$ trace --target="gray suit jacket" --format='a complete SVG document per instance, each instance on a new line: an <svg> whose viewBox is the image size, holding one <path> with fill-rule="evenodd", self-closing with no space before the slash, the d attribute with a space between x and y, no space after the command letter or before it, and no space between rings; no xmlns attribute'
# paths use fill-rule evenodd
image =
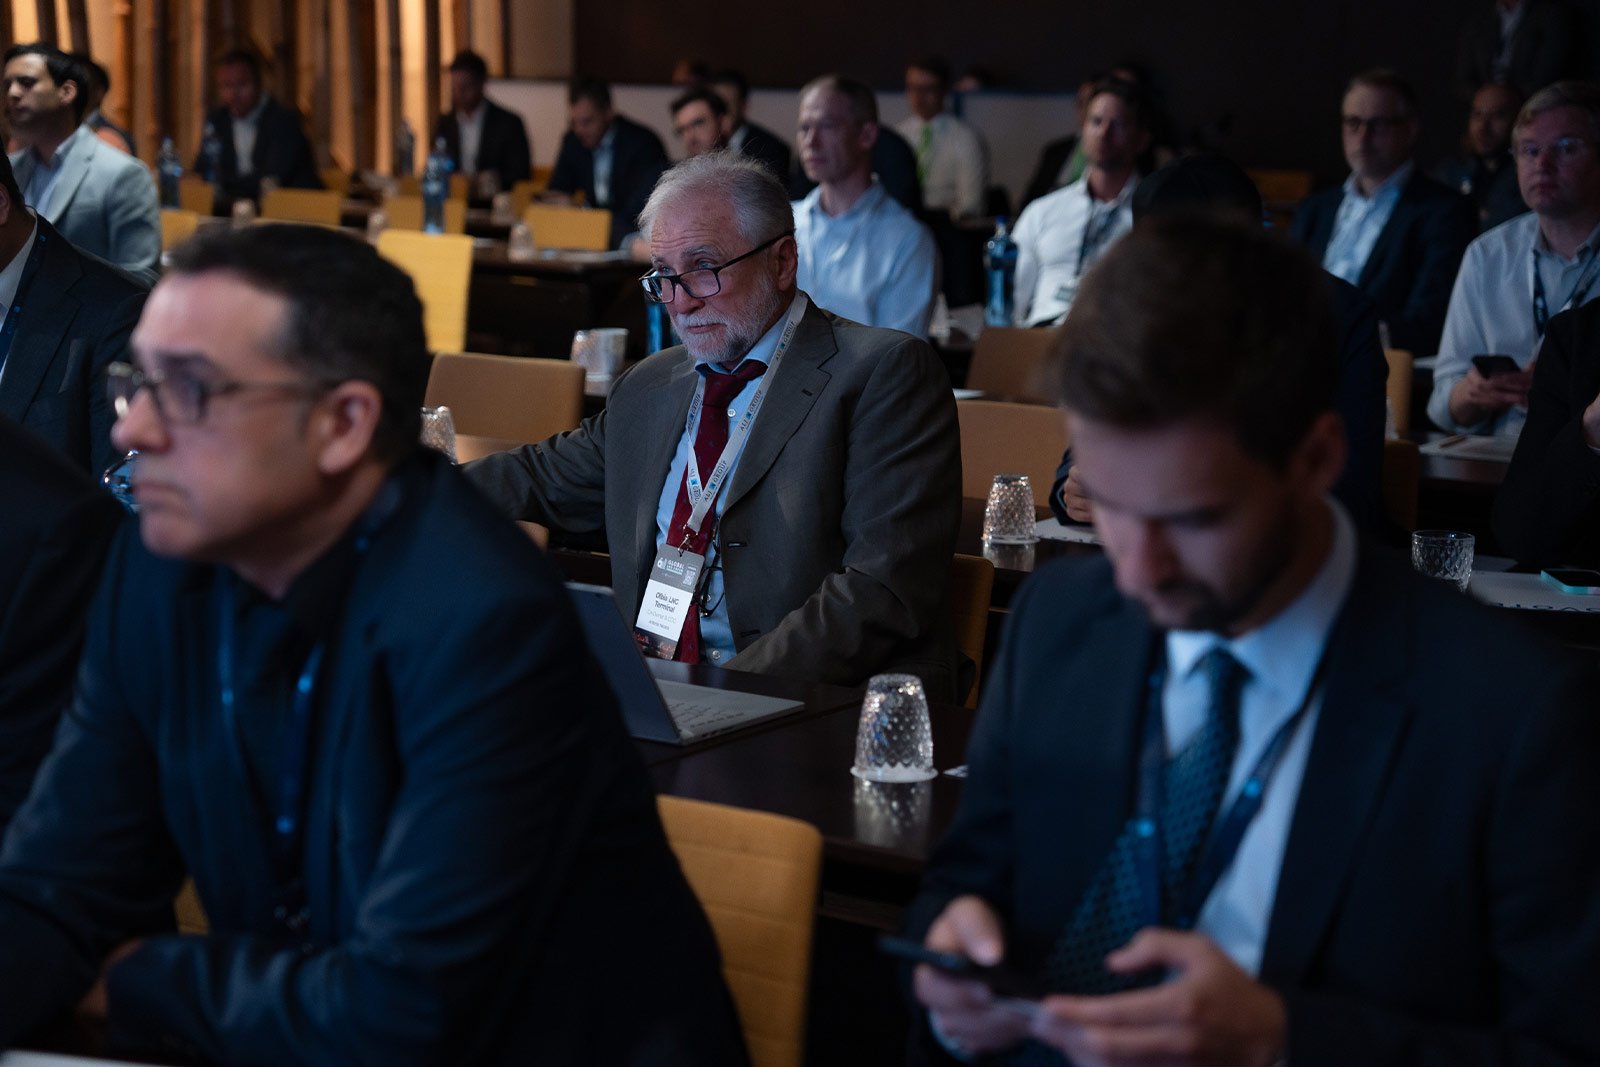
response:
<svg viewBox="0 0 1600 1067"><path fill-rule="evenodd" d="M945 586L960 519L960 459L956 412L946 372L927 343L900 332L860 326L811 306L801 321L724 496L720 533L729 618L738 653L726 667L854 686L890 667L917 673L935 698L954 696L954 651L942 619ZM571 432L467 465L468 477L512 515L569 531L606 530L616 599L630 621L637 613L656 546L656 509L695 389L696 371L684 348L676 346L643 361L617 381L605 410Z"/></svg>
<svg viewBox="0 0 1600 1067"><path fill-rule="evenodd" d="M80 126L66 144L71 145L44 217L73 245L131 271L144 272L153 281L161 250L160 204L152 177L142 162L100 141L87 126ZM19 186L25 191L37 164L31 150L25 149L10 156Z"/></svg>

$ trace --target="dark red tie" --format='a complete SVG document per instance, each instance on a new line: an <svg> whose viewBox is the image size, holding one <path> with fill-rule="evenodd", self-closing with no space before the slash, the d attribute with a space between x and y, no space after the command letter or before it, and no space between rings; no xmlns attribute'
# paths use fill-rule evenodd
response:
<svg viewBox="0 0 1600 1067"><path fill-rule="evenodd" d="M702 486L711 473L728 441L729 434L728 405L748 383L764 373L767 364L754 360L745 360L734 372L726 374L708 370L705 374L706 383L694 449ZM715 521L714 509L708 513L697 534L687 528L691 507L688 489L688 468L687 463L668 531L668 543L702 555L706 553ZM688 614L673 659L691 663L700 661L700 616L697 605L692 605Z"/></svg>

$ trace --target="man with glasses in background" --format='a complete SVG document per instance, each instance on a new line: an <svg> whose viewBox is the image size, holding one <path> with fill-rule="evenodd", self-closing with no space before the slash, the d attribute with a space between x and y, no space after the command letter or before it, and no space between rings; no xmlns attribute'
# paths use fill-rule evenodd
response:
<svg viewBox="0 0 1600 1067"><path fill-rule="evenodd" d="M954 405L942 365L924 341L846 321L819 309L796 285L797 254L788 199L763 164L720 151L686 159L662 177L638 221L654 267L642 280L648 298L664 303L683 345L651 356L617 380L604 411L569 433L467 465L467 476L509 514L570 532L606 531L616 600L646 651L676 659L841 684L858 684L891 667L921 675L933 696L954 696L953 652L941 625L944 589L960 517L960 460Z"/></svg>
<svg viewBox="0 0 1600 1067"><path fill-rule="evenodd" d="M1551 318L1600 294L1600 85L1571 81L1551 85L1530 98L1515 119L1511 141L1521 195L1532 210L1478 237L1467 249L1451 297L1427 414L1440 427L1456 432L1516 436L1524 425L1537 352ZM1510 357L1491 363L1484 356Z"/></svg>
<svg viewBox="0 0 1600 1067"><path fill-rule="evenodd" d="M109 1044L131 1054L200 1061L334 1064L382 1062L740 1064L746 1062L710 930L666 843L647 781L556 573L528 541L417 440L428 362L420 304L409 278L364 243L321 228L279 225L213 235L177 248L132 337L136 361L110 369L118 447L140 451L133 481L140 533L114 541L90 623L75 699L0 852L0 1048L72 1010L106 1021ZM206 935L172 935L173 899L187 873L210 920Z"/></svg>
<svg viewBox="0 0 1600 1067"><path fill-rule="evenodd" d="M1387 345L1427 357L1436 351L1451 287L1463 252L1477 230L1474 207L1465 197L1416 171L1412 156L1419 130L1416 94L1409 81L1394 71L1378 69L1355 75L1343 97L1341 119L1343 150L1352 173L1341 187L1324 190L1308 198L1296 213L1292 233L1330 272L1362 290L1374 304L1379 322L1387 326Z"/></svg>

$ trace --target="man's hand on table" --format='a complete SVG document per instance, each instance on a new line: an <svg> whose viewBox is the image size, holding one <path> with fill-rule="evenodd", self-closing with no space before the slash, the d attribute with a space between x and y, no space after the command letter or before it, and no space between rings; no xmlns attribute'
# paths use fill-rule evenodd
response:
<svg viewBox="0 0 1600 1067"><path fill-rule="evenodd" d="M1061 487L1059 496L1069 518L1076 522L1089 523L1093 521L1092 504L1089 497L1085 494L1077 477L1076 467L1069 470L1068 475Z"/></svg>

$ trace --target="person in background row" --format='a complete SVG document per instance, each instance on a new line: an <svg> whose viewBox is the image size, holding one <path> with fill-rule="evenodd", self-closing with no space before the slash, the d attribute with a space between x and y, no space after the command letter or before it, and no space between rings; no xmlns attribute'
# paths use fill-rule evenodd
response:
<svg viewBox="0 0 1600 1067"><path fill-rule="evenodd" d="M1091 92L1081 142L1088 165L1081 179L1030 204L1020 216L1012 233L1020 251L1014 284L1017 324L1042 325L1058 321L1067 314L1084 273L1132 224L1131 199L1139 181L1138 160L1149 146L1148 103L1131 84L1113 79L1099 83Z"/></svg>
<svg viewBox="0 0 1600 1067"><path fill-rule="evenodd" d="M930 211L943 211L954 217L983 215L988 178L988 151L977 131L968 123L946 110L950 88L950 71L943 59L931 58L908 64L905 75L906 99L912 113L894 127L917 154L918 177L923 189L924 206Z"/></svg>
<svg viewBox="0 0 1600 1067"><path fill-rule="evenodd" d="M90 623L74 702L0 852L0 1047L69 1012L105 1020L108 1044L125 1053L211 1062L744 1065L745 1055L710 929L666 842L644 771L554 567L418 438L428 359L421 306L410 279L364 242L315 226L271 225L209 235L176 248L134 334L135 362L111 369L118 446L140 451L133 482L139 521L114 542ZM210 923L204 936L171 934L173 899L188 874Z"/></svg>
<svg viewBox="0 0 1600 1067"><path fill-rule="evenodd" d="M610 244L616 248L635 227L635 222L658 178L669 164L664 146L653 131L613 111L610 86L599 80L581 78L573 81L568 90L570 128L563 138L548 187L548 193L569 201L581 192L585 205L611 210Z"/></svg>
<svg viewBox="0 0 1600 1067"><path fill-rule="evenodd" d="M223 201L260 198L263 180L269 179L280 187L317 189L323 188L311 146L297 113L264 90L261 61L252 51L237 49L225 53L217 62L215 77L219 105L206 114L205 121L209 124L220 148L214 182ZM203 142L193 164L193 173L204 174L207 169Z"/></svg>
<svg viewBox="0 0 1600 1067"><path fill-rule="evenodd" d="M1533 95L1518 114L1511 137L1522 197L1533 209L1477 238L1468 248L1455 281L1428 403L1429 418L1448 431L1515 436L1523 428L1536 356L1551 317L1600 296L1600 84L1562 81ZM1496 368L1474 364L1476 356L1508 356L1511 362Z"/></svg>
<svg viewBox="0 0 1600 1067"><path fill-rule="evenodd" d="M1228 1067L1534 1063L1575 1067L1600 1061L1600 893L1600 721L1593 713L1593 671L1393 554L1364 545L1330 491L1343 463L1344 437L1333 405L1338 368L1327 280L1306 253L1257 229L1177 217L1139 225L1089 274L1063 330L1061 397L1105 556L1061 561L1033 575L1013 607L966 752L969 770L954 823L929 862L907 929L930 948L1008 967L1039 984L1041 999L1018 1008L976 982L916 968L923 1057L1031 1065Z"/></svg>
<svg viewBox="0 0 1600 1067"><path fill-rule="evenodd" d="M434 139L444 137L447 154L459 172L473 179L483 189L482 176L492 175L494 191L509 190L515 183L531 178L531 151L522 116L485 98L484 89L488 76L487 63L475 52L467 50L456 54L449 67L451 110L439 116L434 127Z"/></svg>
<svg viewBox="0 0 1600 1067"><path fill-rule="evenodd" d="M19 150L9 157L27 205L78 248L131 271L145 272L151 279L160 254L160 210L153 180L140 161L100 141L82 122L87 102L88 76L75 60L49 44L15 44L3 54L7 112Z"/></svg>
<svg viewBox="0 0 1600 1067"><path fill-rule="evenodd" d="M639 221L655 268L642 279L649 299L663 302L683 344L651 356L617 379L604 410L572 432L468 464L464 472L504 513L570 532L606 531L615 599L650 654L746 671L854 685L891 668L919 675L934 699L956 697L955 652L942 620L943 592L960 519L960 454L954 402L942 364L923 340L838 319L796 288L797 252L790 205L778 180L760 163L721 151L686 159L663 176Z"/></svg>
<svg viewBox="0 0 1600 1067"><path fill-rule="evenodd" d="M1462 255L1477 229L1471 202L1415 170L1412 155L1419 131L1416 93L1408 81L1392 70L1365 71L1351 79L1342 102L1341 125L1344 153L1352 173L1343 185L1313 194L1296 210L1291 233L1332 273L1363 290L1388 330L1387 345L1421 356L1436 353L1451 286Z"/></svg>
<svg viewBox="0 0 1600 1067"><path fill-rule="evenodd" d="M711 75L704 84L723 98L729 113L730 131L728 135L728 147L741 154L764 163L781 180L787 180L791 168L792 152L788 142L772 131L750 121L747 116L749 97L749 82L741 72L729 68Z"/></svg>
<svg viewBox="0 0 1600 1067"><path fill-rule="evenodd" d="M926 338L935 300L938 257L930 231L889 195L871 171L871 149L880 132L874 93L866 85L835 74L814 80L801 90L798 132L802 165L808 178L820 184L793 206L794 232L799 259L798 285L823 308L866 325L893 328Z"/></svg>
<svg viewBox="0 0 1600 1067"><path fill-rule="evenodd" d="M110 438L113 413L102 382L107 366L126 357L127 344L149 288L148 283L76 248L46 221L27 210L9 160L0 157L0 306L14 309L10 339L0 343L0 415L11 418L57 449L73 466L96 477L117 459ZM96 144L97 151L116 151Z"/></svg>
<svg viewBox="0 0 1600 1067"><path fill-rule="evenodd" d="M1575 9L1559 0L1473 0L1462 18L1456 65L1456 92L1462 100L1470 99L1478 87L1490 81L1510 82L1530 92L1559 80L1579 77L1582 60L1580 45L1583 39Z"/></svg>
<svg viewBox="0 0 1600 1067"><path fill-rule="evenodd" d="M706 88L693 88L675 98L668 107L673 127L686 156L694 156L729 147L728 134L731 127L731 117L723 97Z"/></svg>
<svg viewBox="0 0 1600 1067"><path fill-rule="evenodd" d="M102 141L131 155L136 155L135 141L130 131L114 124L103 114L102 105L111 87L109 70L87 53L79 52L71 55L82 67L88 76L86 112L83 121Z"/></svg>
<svg viewBox="0 0 1600 1067"><path fill-rule="evenodd" d="M1512 127L1524 98L1517 88L1507 83L1488 83L1478 89L1472 100L1461 154L1447 158L1434 169L1431 177L1470 198L1477 209L1480 231L1486 231L1528 210L1517 187L1516 172L1510 149Z"/></svg>

